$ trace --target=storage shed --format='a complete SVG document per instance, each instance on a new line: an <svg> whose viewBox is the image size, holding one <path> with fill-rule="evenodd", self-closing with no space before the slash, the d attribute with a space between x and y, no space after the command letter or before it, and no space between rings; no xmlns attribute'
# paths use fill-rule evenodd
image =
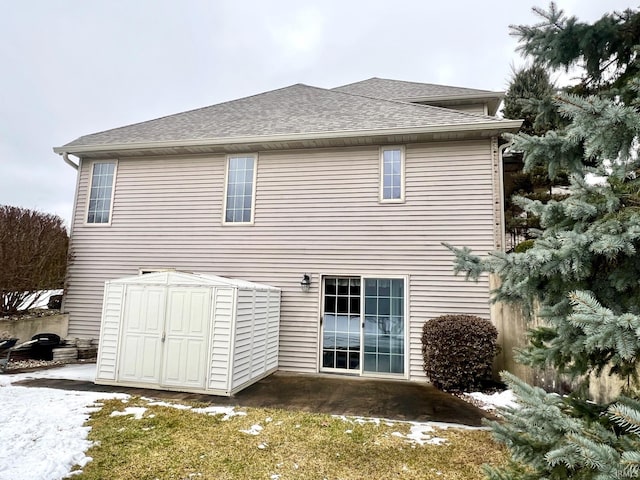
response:
<svg viewBox="0 0 640 480"><path fill-rule="evenodd" d="M214 275L164 271L111 280L105 283L100 339L95 382L99 384L132 386L230 396L275 371L278 365L280 294L279 288Z"/></svg>

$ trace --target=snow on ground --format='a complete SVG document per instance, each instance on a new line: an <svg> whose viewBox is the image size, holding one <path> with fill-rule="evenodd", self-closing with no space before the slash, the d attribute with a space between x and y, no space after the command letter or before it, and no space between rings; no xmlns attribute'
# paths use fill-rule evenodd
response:
<svg viewBox="0 0 640 480"><path fill-rule="evenodd" d="M58 379L65 379L81 381L88 381L93 382L95 378L95 373L96 367L95 363L88 363L86 364L71 364L60 367L34 371L25 373L11 374L0 375L0 387L24 380L45 378Z"/></svg>
<svg viewBox="0 0 640 480"><path fill-rule="evenodd" d="M83 426L93 411L100 408L99 400L110 398L128 398L125 394L65 391L45 388L35 388L15 386L10 383L29 378L61 378L84 379L95 372L95 366L83 365L76 365L27 374L5 375L0 376L0 436L3 444L0 450L0 480L57 480L67 477L74 465L84 466L91 459L84 454L91 444L87 439L89 427Z"/></svg>
<svg viewBox="0 0 640 480"><path fill-rule="evenodd" d="M74 364L61 367L25 373L0 375L0 437L4 445L0 449L0 480L56 480L66 478L74 465L85 466L91 459L84 454L92 444L86 439L90 428L84 425L91 413L100 408L99 399L116 398L127 399L128 395L113 393L66 391L46 388L24 387L12 385L20 380L43 378L93 381L95 377L95 364ZM416 444L441 444L445 440L434 435L438 429L451 428L475 428L454 424L411 422L410 433L406 435L394 432L394 436L402 436L409 442ZM213 406L202 408L193 408L183 405L146 399L149 406L164 406L211 415L223 415L225 421L236 415L246 415L246 412L236 412L233 407ZM512 392L507 391L489 395L477 393L468 394L474 399L491 409L497 406L515 406ZM392 425L399 422L375 418L336 416L349 424L368 423ZM136 409L128 408L120 414L141 418L145 412L144 406ZM258 435L262 434L263 427L256 424L243 433ZM261 443L257 448L266 448L266 443ZM269 416L264 423L273 421Z"/></svg>
<svg viewBox="0 0 640 480"><path fill-rule="evenodd" d="M45 290L29 296L23 301L19 307L19 310L25 308L47 308L48 303L49 299L52 295L63 295L63 289L57 289L55 290ZM39 299L31 305L34 297L39 294L41 295Z"/></svg>
<svg viewBox="0 0 640 480"><path fill-rule="evenodd" d="M479 404L482 409L490 411L495 410L500 407L507 407L516 408L517 404L515 400L515 396L511 390L504 390L506 391L496 392L490 395L484 394L480 392L476 392L465 394L475 400Z"/></svg>

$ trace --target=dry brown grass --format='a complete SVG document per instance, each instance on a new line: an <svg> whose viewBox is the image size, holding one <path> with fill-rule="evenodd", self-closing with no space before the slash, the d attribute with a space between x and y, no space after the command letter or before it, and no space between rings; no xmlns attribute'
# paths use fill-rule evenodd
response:
<svg viewBox="0 0 640 480"><path fill-rule="evenodd" d="M162 406L149 406L146 400L135 398L126 403L119 400L106 401L104 407L92 416L90 437L96 444L87 454L94 458L75 479L81 480L96 479L265 479L269 480L306 479L482 479L481 465L488 462L495 464L505 462L505 451L492 441L488 431L447 429L430 433L447 441L441 445L418 445L397 434L408 435L411 425L399 422L388 426L385 422L363 424L326 415L262 409L239 409L247 414L223 420L221 415L214 416ZM110 416L112 412L134 406L148 407L141 419L135 419L131 416ZM257 436L241 432L257 424L264 428Z"/></svg>

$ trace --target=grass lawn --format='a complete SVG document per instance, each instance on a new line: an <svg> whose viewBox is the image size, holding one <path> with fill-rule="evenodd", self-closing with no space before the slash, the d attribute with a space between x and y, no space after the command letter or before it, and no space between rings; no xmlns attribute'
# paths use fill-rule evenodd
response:
<svg viewBox="0 0 640 480"><path fill-rule="evenodd" d="M352 418L339 418L326 415L262 409L236 409L233 416L213 415L197 411L202 405L190 405L193 409L180 409L166 404L154 405L149 399L133 398L125 402L118 400L104 401L104 407L92 415L89 424L92 428L89 438L96 443L87 454L94 459L74 479L82 480L95 479L263 479L272 480L303 479L483 479L481 465L488 462L495 464L506 461L505 450L493 442L488 431L448 429L425 432L430 439L422 445L408 439L412 424L363 421Z"/></svg>

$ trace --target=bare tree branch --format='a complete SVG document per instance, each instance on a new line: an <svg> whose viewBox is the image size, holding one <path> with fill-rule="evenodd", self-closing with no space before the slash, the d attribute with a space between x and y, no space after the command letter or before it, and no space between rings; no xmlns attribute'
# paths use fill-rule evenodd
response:
<svg viewBox="0 0 640 480"><path fill-rule="evenodd" d="M7 315L17 313L19 309L25 310L31 307L38 298L37 292L50 289L63 288L65 279L69 239L62 219L58 216L21 208L8 206L0 206L0 315ZM27 305L21 305L31 296Z"/></svg>

